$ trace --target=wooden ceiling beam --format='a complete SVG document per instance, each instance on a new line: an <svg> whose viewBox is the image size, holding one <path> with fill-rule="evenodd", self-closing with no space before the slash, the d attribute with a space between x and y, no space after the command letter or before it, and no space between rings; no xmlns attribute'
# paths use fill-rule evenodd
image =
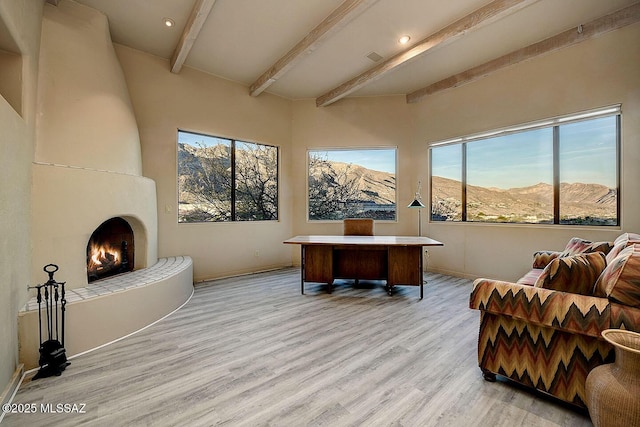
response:
<svg viewBox="0 0 640 427"><path fill-rule="evenodd" d="M250 86L250 96L257 96L295 65L300 60L305 56L313 51L328 37L344 27L347 23L353 19L378 0L346 0L328 16L264 73Z"/></svg>
<svg viewBox="0 0 640 427"><path fill-rule="evenodd" d="M424 53L435 48L449 43L461 37L467 33L504 17L533 3L538 0L495 0L431 35L407 49L335 88L316 99L316 107L326 106L344 97L370 83L380 78L385 74Z"/></svg>
<svg viewBox="0 0 640 427"><path fill-rule="evenodd" d="M563 32L539 42L517 50L490 61L457 74L410 93L406 97L407 103L414 103L429 95L452 88L460 86L486 76L498 70L538 56L558 50L590 39L600 35L640 21L640 2L628 7L590 22Z"/></svg>
<svg viewBox="0 0 640 427"><path fill-rule="evenodd" d="M179 73L209 14L216 0L196 0L190 16L179 41L170 60L171 72L175 73Z"/></svg>

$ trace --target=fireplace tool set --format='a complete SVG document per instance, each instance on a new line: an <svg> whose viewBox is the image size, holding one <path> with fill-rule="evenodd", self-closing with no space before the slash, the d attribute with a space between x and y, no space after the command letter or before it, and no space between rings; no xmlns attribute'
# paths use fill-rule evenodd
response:
<svg viewBox="0 0 640 427"><path fill-rule="evenodd" d="M53 277L55 272L58 271L58 266L54 264L48 264L42 269L48 274L49 278L46 283L28 288L37 290L38 314L40 346L39 351L40 355L39 362L40 369L32 379L48 377L54 375L59 376L70 363L67 360L64 344L65 318L65 309L66 303L64 286L66 282L57 282ZM47 339L43 341L42 306L43 302L46 315L46 325ZM58 301L60 301L60 310L58 310Z"/></svg>

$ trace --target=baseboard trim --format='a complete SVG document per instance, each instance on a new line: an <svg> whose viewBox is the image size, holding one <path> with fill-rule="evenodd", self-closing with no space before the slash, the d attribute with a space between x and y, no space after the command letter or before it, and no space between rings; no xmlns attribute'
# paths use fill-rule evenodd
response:
<svg viewBox="0 0 640 427"><path fill-rule="evenodd" d="M427 272L444 275L473 280L477 279L480 276L471 274L454 271L445 269L437 268L433 268L429 267L428 269L427 267Z"/></svg>
<svg viewBox="0 0 640 427"><path fill-rule="evenodd" d="M12 401L23 379L24 375L24 364L19 364L7 385L0 396L0 404L3 405ZM0 423L4 417L4 412L0 412Z"/></svg>
<svg viewBox="0 0 640 427"><path fill-rule="evenodd" d="M264 267L260 269L256 270L244 271L240 271L219 276L203 278L194 278L194 285L200 285L208 282L232 278L239 277L248 276L256 274L266 273L289 268L295 267L295 265L289 264L275 264L275 265ZM300 267L299 263L296 267Z"/></svg>

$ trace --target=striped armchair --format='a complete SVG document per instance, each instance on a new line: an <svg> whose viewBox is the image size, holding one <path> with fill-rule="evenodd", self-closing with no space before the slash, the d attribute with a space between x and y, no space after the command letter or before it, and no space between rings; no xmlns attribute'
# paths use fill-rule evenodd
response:
<svg viewBox="0 0 640 427"><path fill-rule="evenodd" d="M524 281L516 283L486 279L476 279L470 297L470 308L480 310L480 326L478 344L478 363L486 380L493 381L497 374L585 408L585 383L588 373L598 365L613 362L614 350L601 336L602 330L616 328L640 332L640 236L627 234L617 238L606 257L603 253L590 255L558 253L554 256L545 255L550 262L540 269L540 255L534 255L534 268L540 272L530 272L525 278L538 277L533 284Z"/></svg>

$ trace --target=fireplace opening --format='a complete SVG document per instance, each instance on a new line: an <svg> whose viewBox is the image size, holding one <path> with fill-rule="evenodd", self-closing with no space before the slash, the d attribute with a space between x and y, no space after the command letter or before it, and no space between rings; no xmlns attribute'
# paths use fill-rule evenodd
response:
<svg viewBox="0 0 640 427"><path fill-rule="evenodd" d="M132 271L134 267L134 234L132 229L128 222L122 218L117 217L108 220L101 224L92 234L87 246L87 275L89 283L101 279L121 273Z"/></svg>

